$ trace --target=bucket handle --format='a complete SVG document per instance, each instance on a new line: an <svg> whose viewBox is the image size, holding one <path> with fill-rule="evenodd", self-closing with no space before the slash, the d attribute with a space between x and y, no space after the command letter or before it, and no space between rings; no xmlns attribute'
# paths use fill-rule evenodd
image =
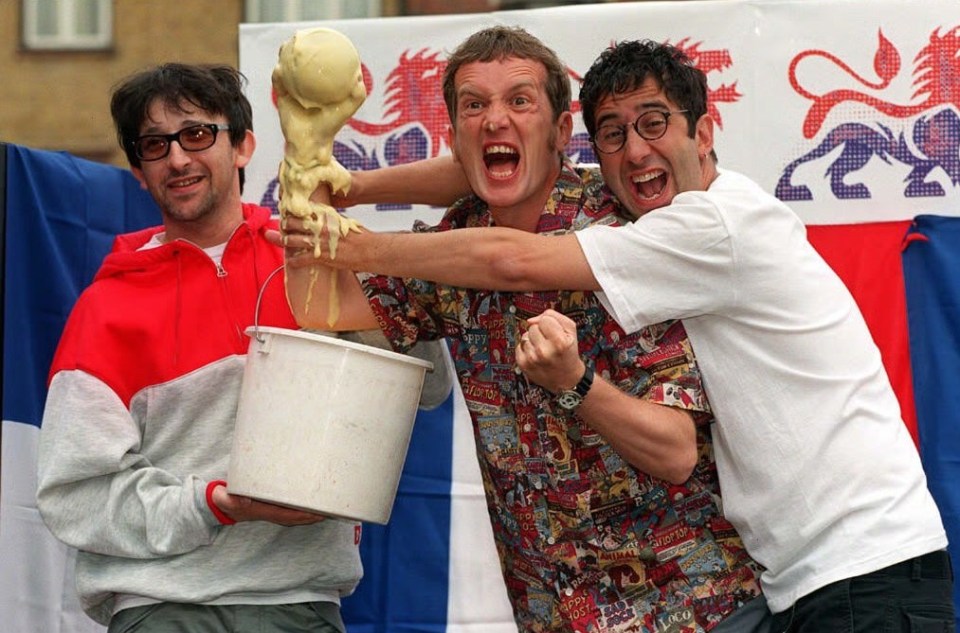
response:
<svg viewBox="0 0 960 633"><path fill-rule="evenodd" d="M259 291L255 307L254 322L254 337L261 345L266 341L261 336L259 330L259 313L262 299L268 284L276 274L284 269L285 265L282 264L272 271L265 279Z"/></svg>

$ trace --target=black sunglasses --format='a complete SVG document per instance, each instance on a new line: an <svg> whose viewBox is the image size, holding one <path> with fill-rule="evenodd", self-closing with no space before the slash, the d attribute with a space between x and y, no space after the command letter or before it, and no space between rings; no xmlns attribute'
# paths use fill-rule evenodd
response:
<svg viewBox="0 0 960 633"><path fill-rule="evenodd" d="M153 161L168 157L173 140L179 143L183 150L193 152L205 150L213 146L216 141L218 131L230 129L228 125L220 124L199 124L190 126L170 134L150 134L141 136L131 142L137 157L142 161Z"/></svg>

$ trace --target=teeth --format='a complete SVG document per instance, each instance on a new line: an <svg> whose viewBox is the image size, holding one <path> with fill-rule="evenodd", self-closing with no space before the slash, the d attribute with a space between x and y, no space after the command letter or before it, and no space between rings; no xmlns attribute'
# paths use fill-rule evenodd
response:
<svg viewBox="0 0 960 633"><path fill-rule="evenodd" d="M485 155L495 154L517 154L516 150L508 146L502 145L493 145L485 149Z"/></svg>
<svg viewBox="0 0 960 633"><path fill-rule="evenodd" d="M191 185L202 180L198 177L188 179L176 181L171 186L182 187Z"/></svg>
<svg viewBox="0 0 960 633"><path fill-rule="evenodd" d="M661 176L664 172L661 170L651 172L647 172L633 177L632 180L634 183L638 183L647 182Z"/></svg>

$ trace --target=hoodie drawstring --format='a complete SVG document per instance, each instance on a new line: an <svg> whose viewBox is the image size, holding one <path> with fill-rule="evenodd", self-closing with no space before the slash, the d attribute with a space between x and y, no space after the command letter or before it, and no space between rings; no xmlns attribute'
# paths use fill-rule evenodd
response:
<svg viewBox="0 0 960 633"><path fill-rule="evenodd" d="M183 270L182 253L180 248L174 249L174 256L177 266L177 277L174 322L174 351L174 367L179 369L181 338L180 334L181 326L181 320L183 301L183 291L182 284Z"/></svg>

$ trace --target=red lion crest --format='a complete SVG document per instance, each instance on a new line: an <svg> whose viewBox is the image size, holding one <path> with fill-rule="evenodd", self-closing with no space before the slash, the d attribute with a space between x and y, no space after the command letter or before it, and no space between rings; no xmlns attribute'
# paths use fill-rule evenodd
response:
<svg viewBox="0 0 960 633"><path fill-rule="evenodd" d="M353 118L348 121L348 125L362 134L373 136L384 134L411 123L421 123L431 139L430 157L439 155L441 141L446 144L446 131L449 119L442 93L441 81L446 62L438 58L439 53L428 54L425 48L411 56L406 51L402 52L398 65L388 74L385 104L387 108L384 115L395 117L384 123L372 123ZM364 78L369 77L369 73L364 66ZM370 94L371 82L367 86Z"/></svg>
<svg viewBox="0 0 960 633"><path fill-rule="evenodd" d="M394 118L378 124L353 117L346 124L363 135L377 136L391 132L403 126L415 123L422 125L431 140L430 157L439 155L442 144L446 144L449 119L442 93L442 78L446 63L437 52L428 53L428 49L422 49L411 56L407 50L402 53L397 65L389 74L386 81L385 116ZM731 65L730 53L725 50L700 50L700 42L690 44L686 37L675 45L689 56L697 67L706 73L725 69ZM734 84L708 90L708 111L722 129L722 121L716 103L736 101L741 95ZM372 77L365 65L363 71L368 94L372 93ZM583 78L572 69L567 68L568 75L575 84L579 84ZM573 114L580 111L579 101L574 100L570 107Z"/></svg>
<svg viewBox="0 0 960 633"><path fill-rule="evenodd" d="M689 38L685 38L677 42L674 46L684 52L691 60L696 68L708 75L713 72L724 70L732 65L732 60L728 50L724 49L700 50L701 41L689 45ZM730 85L722 84L717 88L708 88L708 112L716 123L718 127L722 129L722 120L717 103L734 103L743 95L737 91L736 81Z"/></svg>
<svg viewBox="0 0 960 633"><path fill-rule="evenodd" d="M865 87L880 90L886 89L901 70L901 55L888 39L878 32L878 44L873 61L878 81L872 82L860 75L844 62L828 52L814 49L801 52L792 61L789 68L789 80L795 91L812 102L804 122L803 133L806 138L812 138L820 129L830 111L840 103L851 101L866 104L889 116L900 118L910 117L943 105L952 105L960 109L960 39L960 27L956 27L941 35L939 27L931 34L928 42L914 58L913 84L915 91L912 97L921 97L921 101L911 105L899 105L890 103L856 90L846 89L834 90L822 95L813 94L800 85L796 71L801 61L809 57L819 57L827 59Z"/></svg>

